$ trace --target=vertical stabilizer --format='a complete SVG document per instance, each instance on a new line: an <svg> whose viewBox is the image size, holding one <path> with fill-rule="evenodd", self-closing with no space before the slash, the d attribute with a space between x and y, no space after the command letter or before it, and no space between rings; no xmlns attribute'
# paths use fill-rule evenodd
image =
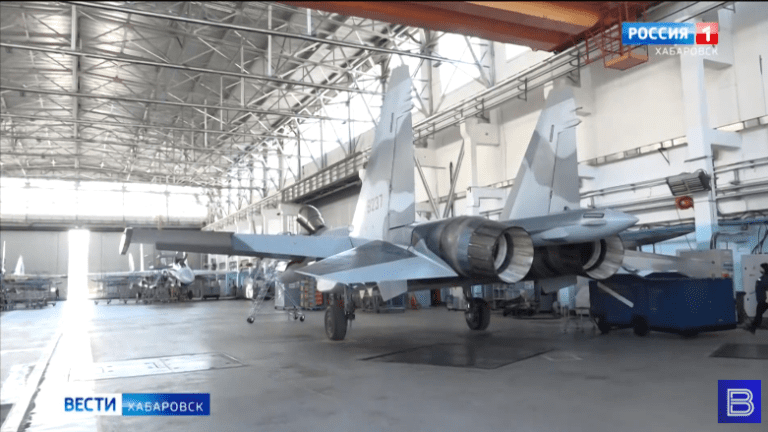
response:
<svg viewBox="0 0 768 432"><path fill-rule="evenodd" d="M135 271L135 262L132 253L129 253L128 256L129 261L128 262L130 271L133 272Z"/></svg>
<svg viewBox="0 0 768 432"><path fill-rule="evenodd" d="M19 257L14 271L14 275L24 275L25 273L25 268L23 260L23 256L20 255Z"/></svg>
<svg viewBox="0 0 768 432"><path fill-rule="evenodd" d="M381 112L381 117L376 129L370 157L364 173L362 187L353 218L351 236L373 240L384 240L389 229L395 228L415 222L414 177L414 156L411 111L411 81L407 66L401 66L392 71Z"/></svg>
<svg viewBox="0 0 768 432"><path fill-rule="evenodd" d="M579 208L578 168L575 126L579 123L575 113L576 109L572 89L566 87L553 90L547 99L546 106L541 114L500 218L506 220L541 216L566 210Z"/></svg>

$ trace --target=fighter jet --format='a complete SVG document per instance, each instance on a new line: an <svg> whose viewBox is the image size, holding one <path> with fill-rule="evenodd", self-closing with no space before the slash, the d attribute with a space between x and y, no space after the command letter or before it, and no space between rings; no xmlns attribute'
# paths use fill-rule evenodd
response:
<svg viewBox="0 0 768 432"><path fill-rule="evenodd" d="M6 242L2 243L2 263L0 267L0 310L6 310L13 309L17 304L25 303L27 308L36 307L43 307L58 298L58 287L68 275L42 274L26 274L23 257L19 256L13 273L9 274L6 270ZM55 302L49 304L56 306Z"/></svg>
<svg viewBox="0 0 768 432"><path fill-rule="evenodd" d="M415 222L414 177L414 154L411 109L411 82L407 66L393 69L365 173L351 228L315 232L308 236L242 234L219 232L190 232L125 229L120 251L124 254L131 242L153 243L157 249L296 260L295 273L317 278L319 290L329 292L331 300L325 315L325 331L330 340L344 340L349 320L355 319L352 292L377 285L385 301L405 292L447 287L464 287L469 305L464 317L471 330L485 330L490 322L490 306L484 299L470 298L470 285L537 280L550 290L574 283L577 275L600 279L611 277L622 265L624 248L618 234L638 222L634 216L612 210L579 209L575 143L576 109L570 89L553 90L539 119L500 222L472 215L419 223Z"/></svg>
<svg viewBox="0 0 768 432"><path fill-rule="evenodd" d="M142 269L136 270L132 254L129 257L130 272L110 272L89 274L90 279L108 286L114 286L133 293L133 286L138 288L133 295L137 303L142 302L147 303L159 300L166 301L175 300L192 299L194 295L191 286L196 278L206 278L226 275L228 271L204 270L193 270L188 266L186 253L180 257L174 255L172 264L155 267L146 270ZM128 297L122 290L120 299L127 303ZM95 304L98 304L98 300L94 300ZM111 300L107 300L108 305Z"/></svg>
<svg viewBox="0 0 768 432"><path fill-rule="evenodd" d="M10 275L6 270L5 264L6 262L6 242L3 242L2 249L2 264L0 267L0 281L8 287L12 286L38 289L51 288L52 291L55 290L55 285L61 284L61 279L67 279L67 274L26 274L23 256L19 255L14 271Z"/></svg>

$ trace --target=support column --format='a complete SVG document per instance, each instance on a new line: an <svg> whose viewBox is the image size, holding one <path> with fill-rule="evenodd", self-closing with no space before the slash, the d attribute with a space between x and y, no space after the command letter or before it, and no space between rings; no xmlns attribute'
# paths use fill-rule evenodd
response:
<svg viewBox="0 0 768 432"><path fill-rule="evenodd" d="M701 55L681 54L680 59L685 123L688 146L687 171L692 172L702 169L712 176L710 191L693 194L697 249L710 249L710 241L714 233L718 231L718 221L714 175L714 150L735 150L741 148L741 136L736 133L715 130L710 126L706 91L705 70L705 61L711 66L720 69L733 65L733 55L730 36L732 12L726 10L718 11L718 18L722 23L722 28L725 33L721 32L723 42L722 51L709 56Z"/></svg>
<svg viewBox="0 0 768 432"><path fill-rule="evenodd" d="M75 144L75 167L78 171L77 178L79 178L80 158L80 153L79 126L77 122L79 115L79 100L77 96L72 96L72 102L73 136ZM71 41L70 48L73 52L78 50L79 26L77 7L76 5L71 5ZM79 92L79 79L80 59L79 55L71 57L72 63L72 77L71 90L74 94Z"/></svg>
<svg viewBox="0 0 768 432"><path fill-rule="evenodd" d="M693 172L703 168L709 175L713 175L713 158L712 143L708 132L709 126L708 109L705 84L703 56L680 55L684 110L684 115L688 145L687 171ZM698 250L709 249L712 234L717 231L717 213L716 209L714 181L712 181L712 191L698 193L693 195L694 203L696 241Z"/></svg>

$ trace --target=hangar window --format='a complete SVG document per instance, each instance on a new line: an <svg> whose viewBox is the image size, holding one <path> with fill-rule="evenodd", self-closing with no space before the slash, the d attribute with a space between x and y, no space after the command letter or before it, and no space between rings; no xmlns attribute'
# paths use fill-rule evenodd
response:
<svg viewBox="0 0 768 432"><path fill-rule="evenodd" d="M167 186L159 184L147 184L131 183L123 184L83 181L78 183L70 181L35 179L30 180L9 178L3 180L0 186L0 197L4 217L73 217L118 218L140 218L153 220L186 219L196 219L203 220L207 214L206 201L200 198L205 196L203 191L197 188Z"/></svg>
<svg viewBox="0 0 768 432"><path fill-rule="evenodd" d="M440 55L447 58L460 60L472 64L454 63L445 63L440 66L440 80L443 94L447 94L458 89L471 82L476 80L480 81L482 75L479 68L475 63L479 62L482 64L487 62L489 42L478 38L468 37L459 34L447 33L440 37L438 44L438 48ZM488 70L486 67L486 75Z"/></svg>
<svg viewBox="0 0 768 432"><path fill-rule="evenodd" d="M381 97L377 95L365 94L355 94L341 93L324 104L322 109L316 114L341 119L350 119L351 121L336 120L306 121L300 124L302 152L302 164L309 163L314 159L319 159L321 155L338 149L340 143L346 148L350 138L354 139L365 132L373 128L380 114ZM358 76L356 80L359 86L363 89L381 93L380 79L372 76Z"/></svg>

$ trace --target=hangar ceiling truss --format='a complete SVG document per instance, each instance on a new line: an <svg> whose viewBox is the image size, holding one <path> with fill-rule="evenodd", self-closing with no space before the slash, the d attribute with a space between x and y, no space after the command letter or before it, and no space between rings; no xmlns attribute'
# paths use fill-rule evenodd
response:
<svg viewBox="0 0 768 432"><path fill-rule="evenodd" d="M301 136L307 126L321 121L337 127L358 121L373 124L372 115L363 121L346 113L330 115L326 105L361 93L377 99L392 55L453 63L424 49L425 32L415 28L326 12L311 11L279 3L247 2L38 2L4 1L0 6L0 169L3 177L45 178L169 184L206 188L212 196L232 187L241 192L234 207L264 196L265 190L282 187L288 178L300 179L300 166L310 161L324 168L323 155L307 150L310 143L344 148L350 134L344 130L329 130L319 137Z"/></svg>

